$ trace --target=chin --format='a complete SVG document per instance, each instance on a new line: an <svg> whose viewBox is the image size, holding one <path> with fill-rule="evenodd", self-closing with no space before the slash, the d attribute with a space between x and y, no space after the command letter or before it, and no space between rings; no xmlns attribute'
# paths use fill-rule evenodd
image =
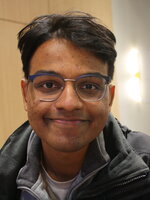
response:
<svg viewBox="0 0 150 200"><path fill-rule="evenodd" d="M78 142L74 143L70 142L72 143L68 142L70 143L66 142L62 142L58 143L57 144L53 142L52 144L52 141L50 145L49 143L49 147L56 151L61 152L69 152L67 153L72 152L76 152L81 150L85 148L87 145L81 144Z"/></svg>

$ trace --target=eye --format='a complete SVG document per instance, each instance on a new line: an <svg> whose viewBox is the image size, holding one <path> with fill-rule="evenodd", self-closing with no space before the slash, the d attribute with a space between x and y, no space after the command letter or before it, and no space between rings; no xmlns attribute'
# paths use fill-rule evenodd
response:
<svg viewBox="0 0 150 200"><path fill-rule="evenodd" d="M61 89L62 89L62 85L58 82L54 81L45 81L43 82L39 82L34 85L35 88L40 91L44 93L50 93L58 91Z"/></svg>
<svg viewBox="0 0 150 200"><path fill-rule="evenodd" d="M98 84L94 83L83 83L81 84L80 85L80 89L89 90L99 90L100 88L100 86Z"/></svg>
<svg viewBox="0 0 150 200"><path fill-rule="evenodd" d="M56 84L55 84L52 82L47 82L41 85L41 86L45 88L53 88L57 87Z"/></svg>

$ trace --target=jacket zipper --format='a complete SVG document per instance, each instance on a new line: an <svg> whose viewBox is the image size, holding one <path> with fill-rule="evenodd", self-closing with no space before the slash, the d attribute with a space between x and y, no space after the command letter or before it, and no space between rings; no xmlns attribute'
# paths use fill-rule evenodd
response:
<svg viewBox="0 0 150 200"><path fill-rule="evenodd" d="M142 174L144 175L140 175L136 177L130 179L126 181L124 181L121 183L116 184L111 188L109 189L114 193L118 193L116 192L120 191L120 193L125 192L126 188L127 185L135 181L137 181L141 179L143 179L148 175L146 174ZM122 188L122 190L119 190L119 189L121 186L125 188Z"/></svg>
<svg viewBox="0 0 150 200"><path fill-rule="evenodd" d="M148 175L146 174L142 175L141 175L137 177L130 179L121 183L114 185L113 189L114 188L115 188L126 185L133 182L146 177Z"/></svg>
<svg viewBox="0 0 150 200"><path fill-rule="evenodd" d="M116 189L116 193L118 190L117 189L122 186L127 186L128 184L141 179L146 177L147 175L148 174L144 174L139 176L126 181L124 181L121 183L116 184L108 190L109 193L109 190L113 191L111 190ZM80 183L80 185L78 185L75 189L74 187L70 195L69 196L71 197L73 195L71 195L73 192L75 190L79 187L87 180L89 179L87 177L87 179ZM66 200L72 199L70 198L68 197ZM87 197L90 198L90 193ZM92 194L91 199L93 196ZM84 198L86 198L86 197L85 195Z"/></svg>
<svg viewBox="0 0 150 200"><path fill-rule="evenodd" d="M128 186L127 188L128 184L129 184L136 181L143 179L148 175L146 174L144 174L137 177L129 179L131 180L124 181L121 183L116 184L111 188L110 189L110 193L108 189L108 191L110 195L111 198L113 198L111 196L117 194L119 191L120 194L119 195L125 192L127 192Z"/></svg>
<svg viewBox="0 0 150 200"><path fill-rule="evenodd" d="M124 187L121 191L122 192L124 192L126 190L126 186L131 183L135 181L137 181L141 179L144 179L147 175L148 174L144 174L142 175L141 175L137 177L130 179L126 181L124 181L121 183L114 185L115 186L110 189L112 190L116 190L113 192L118 192L118 190L121 186Z"/></svg>

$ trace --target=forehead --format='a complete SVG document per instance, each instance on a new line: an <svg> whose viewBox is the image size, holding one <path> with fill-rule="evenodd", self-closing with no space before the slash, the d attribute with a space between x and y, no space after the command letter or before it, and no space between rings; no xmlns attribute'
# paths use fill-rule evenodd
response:
<svg viewBox="0 0 150 200"><path fill-rule="evenodd" d="M76 46L72 43L71 42L64 39L53 39L48 41L47 41L37 48L37 49L31 59L30 64L30 69L29 73L32 74L37 73L35 72L43 70L46 71L53 71L62 75L65 77L72 78L79 75L87 73L100 73L104 75L107 75L107 64L105 63L100 59L95 56L90 52L82 48L80 48Z"/></svg>

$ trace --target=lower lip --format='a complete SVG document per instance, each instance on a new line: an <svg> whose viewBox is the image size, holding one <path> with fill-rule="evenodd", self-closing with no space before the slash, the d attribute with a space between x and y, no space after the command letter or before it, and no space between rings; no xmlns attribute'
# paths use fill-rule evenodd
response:
<svg viewBox="0 0 150 200"><path fill-rule="evenodd" d="M67 120L52 120L55 122L59 124L73 125L76 125L81 123L82 122L84 121L76 120L71 121Z"/></svg>

